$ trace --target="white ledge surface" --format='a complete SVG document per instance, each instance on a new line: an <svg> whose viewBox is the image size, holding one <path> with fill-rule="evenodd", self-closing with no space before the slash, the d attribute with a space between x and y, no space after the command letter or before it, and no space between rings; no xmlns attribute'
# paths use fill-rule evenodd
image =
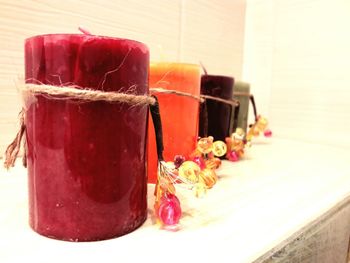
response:
<svg viewBox="0 0 350 263"><path fill-rule="evenodd" d="M225 161L218 172L220 178L217 184L201 199L196 199L189 190L178 188L178 195L182 203L183 215L181 222L181 230L174 232L160 230L154 219L153 212L153 185L149 185L149 218L143 226L130 234L114 239L96 242L76 243L54 240L36 234L28 225L28 219L26 170L18 165L9 172L0 170L0 262L34 262L38 263L69 262L187 262L215 261L228 262L252 262L280 244L302 228L318 218L345 199L350 198L350 156L347 149L338 148L295 141L259 138L248 151L245 159L236 163Z"/></svg>

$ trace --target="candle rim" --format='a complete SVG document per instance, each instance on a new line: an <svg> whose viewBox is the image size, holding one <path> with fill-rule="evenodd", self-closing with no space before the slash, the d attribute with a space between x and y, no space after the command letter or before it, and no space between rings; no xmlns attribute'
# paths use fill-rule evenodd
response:
<svg viewBox="0 0 350 263"><path fill-rule="evenodd" d="M235 81L235 78L232 76L223 75L219 75L215 74L216 75L210 74L205 74L201 75L201 78L206 77L219 77L225 79L233 79L231 80Z"/></svg>
<svg viewBox="0 0 350 263"><path fill-rule="evenodd" d="M177 65L192 66L199 67L200 69L200 65L198 64L192 63L182 62L162 61L150 61L150 66L155 64L162 64Z"/></svg>
<svg viewBox="0 0 350 263"><path fill-rule="evenodd" d="M42 34L36 35L26 38L25 37L25 42L29 41L33 39L41 37L60 36L79 36L87 38L98 38L111 40L122 41L127 41L132 42L135 44L144 46L148 50L149 50L148 46L144 43L136 40L125 38L114 37L110 36L98 35L93 35L74 33L50 33L46 34Z"/></svg>

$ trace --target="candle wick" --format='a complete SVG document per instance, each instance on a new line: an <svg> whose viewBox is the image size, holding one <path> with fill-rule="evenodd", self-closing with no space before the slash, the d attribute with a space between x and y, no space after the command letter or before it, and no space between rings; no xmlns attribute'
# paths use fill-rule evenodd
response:
<svg viewBox="0 0 350 263"><path fill-rule="evenodd" d="M88 31L88 30L83 28L79 26L78 29L79 31L86 35L91 35L90 31Z"/></svg>
<svg viewBox="0 0 350 263"><path fill-rule="evenodd" d="M205 75L208 75L207 71L205 67L202 62L199 62L201 66L202 70L203 70Z"/></svg>

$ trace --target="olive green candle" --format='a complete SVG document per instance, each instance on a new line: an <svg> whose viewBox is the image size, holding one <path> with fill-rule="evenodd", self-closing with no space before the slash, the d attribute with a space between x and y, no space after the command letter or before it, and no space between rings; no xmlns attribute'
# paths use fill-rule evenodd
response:
<svg viewBox="0 0 350 263"><path fill-rule="evenodd" d="M234 85L233 94L233 98L239 100L240 104L240 108L238 116L237 123L236 127L242 128L245 132L247 131L248 115L249 108L250 94L250 84L245 82L239 81L237 81ZM234 112L232 112L231 125L230 124L231 130L232 130L234 126Z"/></svg>

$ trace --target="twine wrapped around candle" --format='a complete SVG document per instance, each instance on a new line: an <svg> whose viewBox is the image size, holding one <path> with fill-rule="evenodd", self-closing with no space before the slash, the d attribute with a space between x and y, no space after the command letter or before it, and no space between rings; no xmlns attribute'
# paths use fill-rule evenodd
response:
<svg viewBox="0 0 350 263"><path fill-rule="evenodd" d="M194 99L202 103L207 99L218 101L227 104L234 106L239 106L239 101L235 99L230 100L226 100L218 97L208 95L204 95L196 96L189 93L177 91L178 90L171 90L160 88L150 88L150 92L153 93L173 94L180 96L187 97Z"/></svg>
<svg viewBox="0 0 350 263"><path fill-rule="evenodd" d="M174 95L181 96L191 98L195 100L200 101L202 104L204 101L204 99L198 96L196 96L186 92L183 92L175 90L171 90L158 87L153 87L155 88L150 88L150 92L153 93L171 94L176 94Z"/></svg>
<svg viewBox="0 0 350 263"><path fill-rule="evenodd" d="M148 105L152 106L157 105L158 102L154 96L144 95L138 95L125 93L100 91L100 90L83 89L77 86L57 86L42 84L32 84L28 83L23 85L22 92L28 92L33 95L42 95L51 99L73 99L85 101L98 101L117 102L124 103L135 106L142 105ZM4 167L7 169L14 166L17 157L20 150L26 127L25 126L25 111L23 108L20 113L20 128L15 138L7 148L5 152L5 156ZM207 95L202 95L199 97L188 93L160 88L151 88L149 92L153 93L174 94L174 95L188 97L197 100L202 103L207 99L219 101L235 107L239 106L238 100L227 100ZM23 164L26 168L26 155L24 150Z"/></svg>
<svg viewBox="0 0 350 263"><path fill-rule="evenodd" d="M203 103L203 107L205 119L204 128L204 136L207 137L208 135L208 120L206 104L204 103L207 99L216 101L221 102L228 105L233 109L234 109L234 123L237 124L238 115L240 107L240 103L239 100L234 99L228 100L213 96L208 95L204 95L196 96L189 93L177 91L175 90L171 90L160 88L150 88L150 92L153 93L174 94L180 96L182 96L194 99L202 103ZM234 130L238 127L234 126ZM255 110L255 105L254 108Z"/></svg>
<svg viewBox="0 0 350 263"><path fill-rule="evenodd" d="M249 97L252 95L250 93L244 92L234 91L233 94L235 96L245 96Z"/></svg>
<svg viewBox="0 0 350 263"><path fill-rule="evenodd" d="M55 99L63 98L68 99L75 99L87 101L97 101L118 102L125 103L131 105L138 105L147 104L154 105L156 102L154 97L146 95L138 95L125 93L113 92L108 92L97 90L86 89L82 89L77 86L59 86L47 85L29 84L25 84L24 92L29 92L35 95L43 95Z"/></svg>
<svg viewBox="0 0 350 263"><path fill-rule="evenodd" d="M82 89L77 86L59 86L32 84L24 84L22 90L24 93L28 92L33 95L42 95L54 99L74 99L86 101L101 101L126 103L133 106L144 105L155 105L157 101L154 96L129 94L125 93L112 92L98 91L100 90ZM5 156L4 167L7 169L14 166L17 157L21 147L22 141L25 136L25 132L26 128L25 123L25 111L23 108L19 114L20 128L15 138L7 148L5 152ZM26 168L26 155L24 150L23 164Z"/></svg>

